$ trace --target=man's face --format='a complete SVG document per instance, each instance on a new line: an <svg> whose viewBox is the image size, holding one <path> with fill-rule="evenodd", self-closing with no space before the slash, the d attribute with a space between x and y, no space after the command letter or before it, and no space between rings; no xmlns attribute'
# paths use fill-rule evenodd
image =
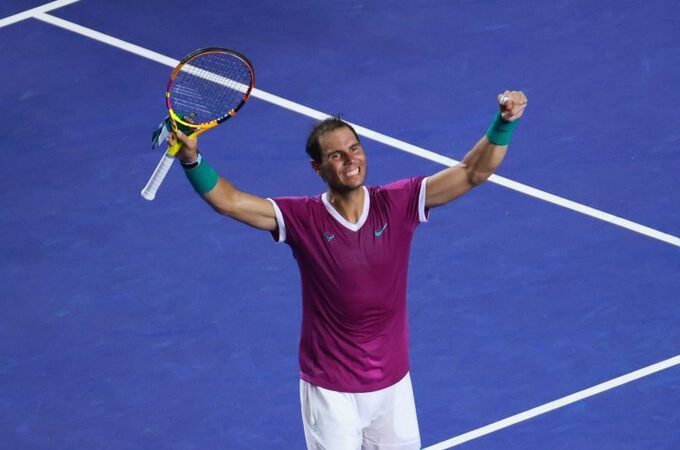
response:
<svg viewBox="0 0 680 450"><path fill-rule="evenodd" d="M345 126L323 134L320 139L321 153L321 163L312 162L314 168L331 189L341 192L347 192L358 188L363 185L366 173L366 161L363 149L350 129Z"/></svg>

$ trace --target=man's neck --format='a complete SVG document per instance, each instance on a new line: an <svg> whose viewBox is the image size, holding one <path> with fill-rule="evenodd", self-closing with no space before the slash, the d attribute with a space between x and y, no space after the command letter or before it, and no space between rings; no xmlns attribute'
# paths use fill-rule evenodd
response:
<svg viewBox="0 0 680 450"><path fill-rule="evenodd" d="M328 201L339 214L349 222L353 224L357 223L363 211L364 199L365 194L363 186L357 188L350 191L342 192L337 192L329 188L327 192L327 197Z"/></svg>

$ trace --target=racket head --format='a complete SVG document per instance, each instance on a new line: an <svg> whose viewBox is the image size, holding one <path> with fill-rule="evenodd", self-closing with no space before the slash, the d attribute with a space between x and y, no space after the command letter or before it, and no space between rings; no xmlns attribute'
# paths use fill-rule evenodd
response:
<svg viewBox="0 0 680 450"><path fill-rule="evenodd" d="M248 99L254 86L254 70L251 63L243 54L230 49L218 47L210 47L197 50L183 58L171 73L166 89L166 103L173 131L177 132L177 122L193 130L192 136L214 127L235 115Z"/></svg>

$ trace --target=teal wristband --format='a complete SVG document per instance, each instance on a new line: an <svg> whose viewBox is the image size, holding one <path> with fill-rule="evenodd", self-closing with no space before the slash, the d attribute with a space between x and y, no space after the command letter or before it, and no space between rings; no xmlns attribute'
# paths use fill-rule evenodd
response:
<svg viewBox="0 0 680 450"><path fill-rule="evenodd" d="M486 136L490 142L496 145L503 146L507 145L510 141L513 132L517 125L518 121L508 122L502 119L500 112L497 112L493 120L486 133Z"/></svg>
<svg viewBox="0 0 680 450"><path fill-rule="evenodd" d="M218 182L218 175L203 159L198 166L194 168L185 169L185 174L196 192L202 195L212 190Z"/></svg>

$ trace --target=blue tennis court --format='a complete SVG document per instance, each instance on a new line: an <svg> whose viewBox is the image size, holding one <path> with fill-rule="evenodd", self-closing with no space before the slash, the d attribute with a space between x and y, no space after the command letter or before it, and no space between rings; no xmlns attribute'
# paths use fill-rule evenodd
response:
<svg viewBox="0 0 680 450"><path fill-rule="evenodd" d="M325 187L309 167L303 141L319 116L336 113L359 127L368 161L368 184L375 185L410 176L431 175L464 155L485 130L494 113L496 95L506 89L523 89L530 101L496 177L451 204L431 211L428 223L418 228L412 246L408 284L411 371L424 449L675 449L680 447L680 205L677 103L680 80L680 4L668 0L587 2L583 1L332 2L298 1L220 2L61 0L53 2L9 0L0 5L1 120L4 124L0 232L0 449L304 449L299 403L297 352L301 312L298 270L287 246L274 244L270 235L214 214L196 195L177 166L150 203L138 195L162 153L151 149L151 133L166 114L163 91L174 62L199 47L222 46L240 50L254 63L256 92L235 120L201 136L199 145L215 169L240 189L264 197L320 194Z"/></svg>

